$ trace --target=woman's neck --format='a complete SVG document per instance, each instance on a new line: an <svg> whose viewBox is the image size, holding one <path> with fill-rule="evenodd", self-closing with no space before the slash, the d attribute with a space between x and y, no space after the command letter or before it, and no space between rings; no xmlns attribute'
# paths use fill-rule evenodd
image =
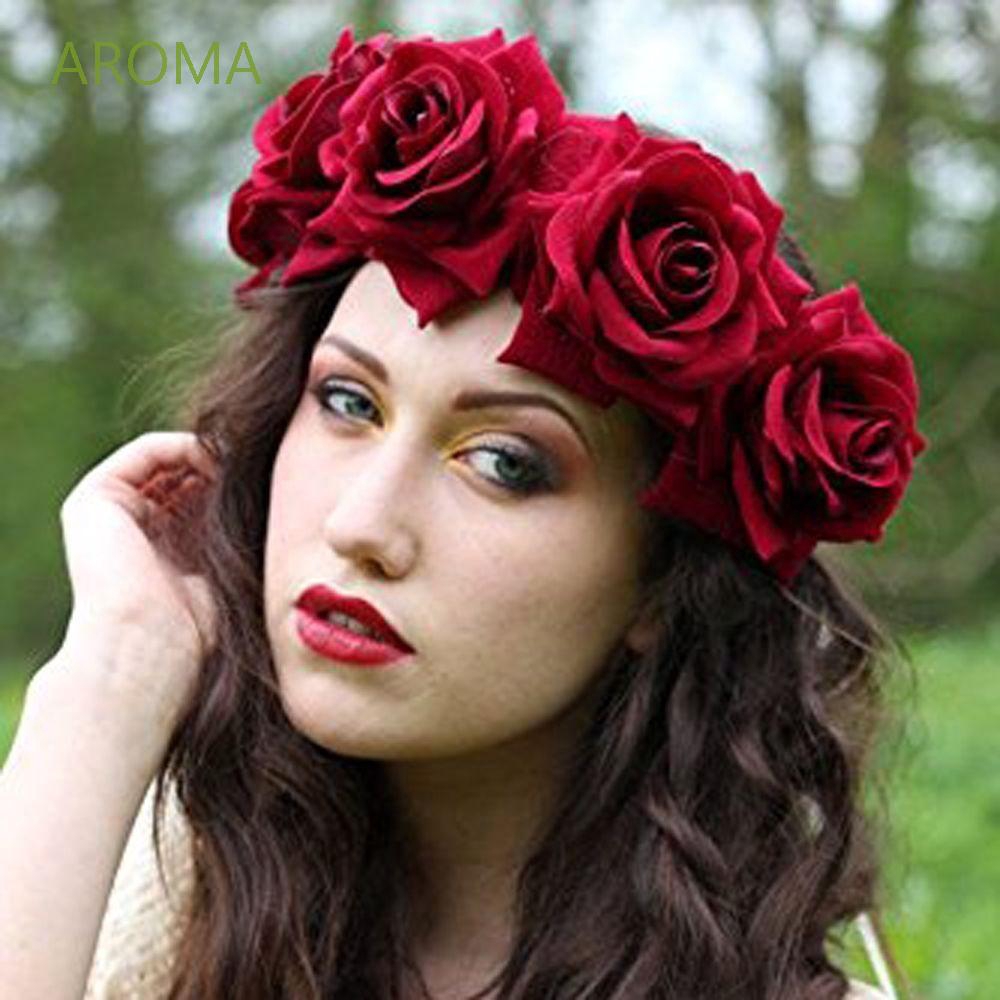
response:
<svg viewBox="0 0 1000 1000"><path fill-rule="evenodd" d="M590 716L592 702L586 698L544 727L502 744L457 758L386 762L387 776L418 878L411 904L418 936L412 943L413 952L444 977L465 966L474 966L480 987L513 943L517 877L550 820L583 724ZM487 975L479 978L481 968L488 967Z"/></svg>

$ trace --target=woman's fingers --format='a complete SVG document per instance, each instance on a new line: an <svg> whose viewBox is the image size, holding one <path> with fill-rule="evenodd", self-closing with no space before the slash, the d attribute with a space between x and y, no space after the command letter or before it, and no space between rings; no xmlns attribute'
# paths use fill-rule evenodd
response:
<svg viewBox="0 0 1000 1000"><path fill-rule="evenodd" d="M86 473L81 479L79 485L90 485L109 477L117 479L137 489L159 469L186 466L199 472L209 479L214 479L217 474L216 463L194 433L181 431L151 431L142 434L120 446Z"/></svg>

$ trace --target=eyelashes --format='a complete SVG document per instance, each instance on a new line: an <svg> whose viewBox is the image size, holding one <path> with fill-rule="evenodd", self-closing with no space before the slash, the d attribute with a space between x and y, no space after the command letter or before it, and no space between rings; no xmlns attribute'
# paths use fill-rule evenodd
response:
<svg viewBox="0 0 1000 1000"><path fill-rule="evenodd" d="M550 492L556 487L558 476L552 462L546 455L530 448L519 448L492 443L467 450L461 454L484 454L491 460L486 463L499 471L500 475L484 475L492 484L509 493L526 497L539 493ZM367 407L370 414L378 414L377 407L367 395L347 387L339 379L328 377L311 384L309 390L325 417L341 422L365 421L369 417L364 413L347 413L331 404L330 400L339 396L355 403L359 401Z"/></svg>

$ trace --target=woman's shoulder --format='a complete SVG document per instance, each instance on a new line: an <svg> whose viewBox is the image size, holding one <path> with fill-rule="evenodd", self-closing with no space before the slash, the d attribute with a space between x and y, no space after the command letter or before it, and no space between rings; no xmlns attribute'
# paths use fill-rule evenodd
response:
<svg viewBox="0 0 1000 1000"><path fill-rule="evenodd" d="M850 988L845 1000L890 1000L890 998L881 990L876 987L855 979L849 980Z"/></svg>
<svg viewBox="0 0 1000 1000"><path fill-rule="evenodd" d="M84 1000L159 1000L168 994L174 957L187 915L193 881L193 862L189 831L172 786L168 785L164 823L161 829L162 878L158 868L153 840L153 794L155 785L150 785L133 825L111 891L99 934Z"/></svg>

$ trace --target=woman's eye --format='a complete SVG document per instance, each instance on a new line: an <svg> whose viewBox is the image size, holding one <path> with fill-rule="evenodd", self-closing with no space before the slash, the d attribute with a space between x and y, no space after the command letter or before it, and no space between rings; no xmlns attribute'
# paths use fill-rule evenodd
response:
<svg viewBox="0 0 1000 1000"><path fill-rule="evenodd" d="M468 450L468 454L475 455L480 453L488 457L486 466L493 468L498 475L486 475L492 482L508 492L527 495L551 490L555 484L555 473L548 459L529 450L493 444ZM346 387L334 380L328 379L317 384L310 390L321 408L335 420L363 420L379 411L366 395ZM345 400L346 412L329 401L337 396ZM352 412L353 407L347 404L362 402L362 413Z"/></svg>
<svg viewBox="0 0 1000 1000"><path fill-rule="evenodd" d="M511 492L527 495L551 490L554 486L553 477L546 462L528 453L524 453L512 448L496 446L484 447L469 450L470 455L482 454L489 459L487 464L501 474L497 477L489 476L487 478L495 479L501 487Z"/></svg>
<svg viewBox="0 0 1000 1000"><path fill-rule="evenodd" d="M329 399L337 394L344 396L349 400L362 400L374 409L373 403L363 394L346 388L331 379L318 384L312 391L322 409L326 410L339 418L342 413L328 403ZM354 417L358 414L348 413L348 417Z"/></svg>

